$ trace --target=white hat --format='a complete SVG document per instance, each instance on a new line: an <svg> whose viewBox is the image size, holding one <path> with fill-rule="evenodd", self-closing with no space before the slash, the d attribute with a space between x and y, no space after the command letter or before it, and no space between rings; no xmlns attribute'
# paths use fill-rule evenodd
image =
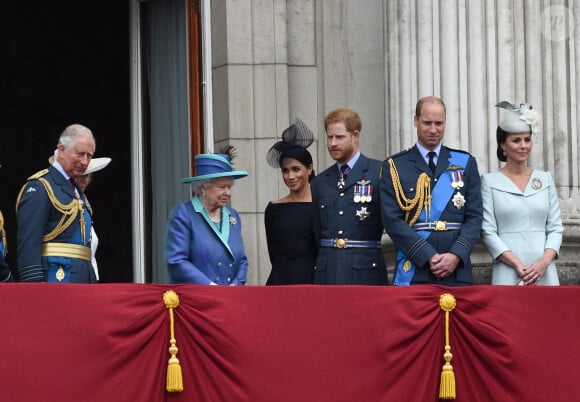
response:
<svg viewBox="0 0 580 402"><path fill-rule="evenodd" d="M111 162L111 158L107 157L100 157L98 158L93 158L89 164L84 174L85 175L93 173L103 169L104 168Z"/></svg>
<svg viewBox="0 0 580 402"><path fill-rule="evenodd" d="M505 109L499 123L499 127L503 130L509 133L519 133L536 132L539 130L540 122L540 117L538 112L530 105L526 103L523 103L518 106L506 101L502 101L494 106Z"/></svg>

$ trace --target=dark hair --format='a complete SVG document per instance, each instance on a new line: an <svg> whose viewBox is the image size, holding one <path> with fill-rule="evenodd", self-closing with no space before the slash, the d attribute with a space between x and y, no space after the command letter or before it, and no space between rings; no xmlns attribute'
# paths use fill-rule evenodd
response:
<svg viewBox="0 0 580 402"><path fill-rule="evenodd" d="M501 129L498 125L496 133L497 149L496 153L498 160L502 162L506 162L507 158L502 147L501 148L501 144L505 143L506 139L507 139L508 135L513 134Z"/></svg>
<svg viewBox="0 0 580 402"><path fill-rule="evenodd" d="M282 169L282 163L285 158L289 158L294 159L303 164L306 168L310 168L313 164L313 160L311 155L309 151L305 148L300 146L295 145L291 145L284 148L279 158L279 164ZM315 176L314 167L309 177L309 183Z"/></svg>
<svg viewBox="0 0 580 402"><path fill-rule="evenodd" d="M438 103L442 105L444 110L445 115L446 113L446 108L445 104L442 99L439 98L434 96L427 96L418 100L417 104L416 102L415 115L416 117L420 117L421 111L423 104L427 102L434 103Z"/></svg>

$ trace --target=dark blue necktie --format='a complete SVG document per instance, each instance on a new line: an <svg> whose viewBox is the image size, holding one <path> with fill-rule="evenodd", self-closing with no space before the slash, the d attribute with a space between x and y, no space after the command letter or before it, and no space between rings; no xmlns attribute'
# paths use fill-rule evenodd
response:
<svg viewBox="0 0 580 402"><path fill-rule="evenodd" d="M436 155L437 154L433 151L430 151L428 154L429 158L429 162L428 163L429 167L434 174L435 171L435 167L434 158Z"/></svg>
<svg viewBox="0 0 580 402"><path fill-rule="evenodd" d="M350 171L351 170L348 164L343 164L340 168L341 173L341 177L344 179L346 179L347 175Z"/></svg>

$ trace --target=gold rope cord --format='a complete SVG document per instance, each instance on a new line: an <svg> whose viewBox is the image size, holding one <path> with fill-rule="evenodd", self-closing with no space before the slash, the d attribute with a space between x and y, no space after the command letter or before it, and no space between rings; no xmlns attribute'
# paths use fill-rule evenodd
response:
<svg viewBox="0 0 580 402"><path fill-rule="evenodd" d="M411 226L415 224L424 207L426 210L426 220L429 220L431 196L430 187L430 177L424 172L420 174L417 180L415 195L413 199L408 199L405 194L396 168L393 159L389 157L390 172L397 202L401 210L405 211L405 220ZM415 207L417 208L413 217L409 220L410 211Z"/></svg>
<svg viewBox="0 0 580 402"><path fill-rule="evenodd" d="M451 348L449 338L449 314L456 306L456 299L452 294L446 293L440 296L439 304L441 309L445 312L445 347L444 358L445 362L442 368L439 395L439 399L456 399L456 391L455 378L451 361L453 356L451 352Z"/></svg>
<svg viewBox="0 0 580 402"><path fill-rule="evenodd" d="M169 311L170 317L170 346L169 348L170 358L168 362L168 366L166 382L166 392L183 392L183 385L182 372L179 360L176 356L178 352L174 331L174 314L173 309L178 307L179 303L179 297L172 289L163 293L163 299L166 307Z"/></svg>
<svg viewBox="0 0 580 402"><path fill-rule="evenodd" d="M55 228L49 233L43 236L43 242L48 242L54 239L64 232L74 221L79 214L80 213L79 219L81 231L81 238L83 243L85 243L86 231L86 223L84 217L84 211L83 202L75 197L69 204L63 204L57 199L51 186L46 179L39 177L34 177L37 175L31 177L38 179L44 186L49 198L55 209L62 214L62 216ZM26 183L21 189L18 195L16 203L16 210L17 210L26 185Z"/></svg>

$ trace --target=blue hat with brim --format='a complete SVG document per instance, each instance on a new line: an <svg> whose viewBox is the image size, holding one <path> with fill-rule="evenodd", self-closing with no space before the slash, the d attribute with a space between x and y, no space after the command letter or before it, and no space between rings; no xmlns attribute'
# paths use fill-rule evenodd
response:
<svg viewBox="0 0 580 402"><path fill-rule="evenodd" d="M238 179L248 176L248 171L233 171L229 156L225 154L200 154L195 157L196 170L197 176L182 179L182 183L189 183L197 181L205 180L224 177L230 177L234 179Z"/></svg>

